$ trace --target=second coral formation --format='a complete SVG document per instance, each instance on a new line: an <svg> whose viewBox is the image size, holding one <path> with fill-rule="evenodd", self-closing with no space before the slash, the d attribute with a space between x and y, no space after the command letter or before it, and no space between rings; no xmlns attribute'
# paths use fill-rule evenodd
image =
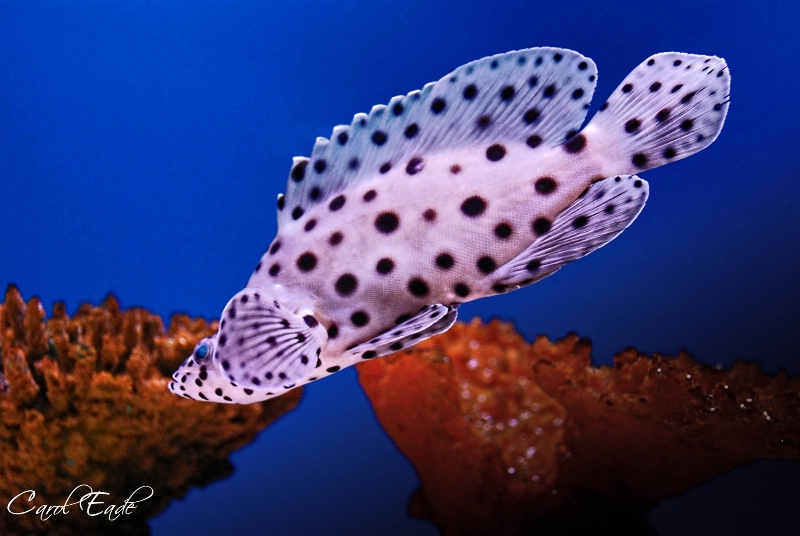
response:
<svg viewBox="0 0 800 536"><path fill-rule="evenodd" d="M615 357L614 367L592 367L590 360L591 343L572 334L554 343L543 336L528 345L510 325L495 321L485 326L476 320L393 356L359 364L360 380L384 428L418 471L422 486L410 503L412 515L434 521L445 535L484 534L582 534L600 525L625 533L649 533L645 513L663 498L683 492L723 472L760 458L800 459L800 378L764 375L756 364L737 363L729 372L701 365L685 354L672 359L658 355L649 358L629 348Z"/></svg>

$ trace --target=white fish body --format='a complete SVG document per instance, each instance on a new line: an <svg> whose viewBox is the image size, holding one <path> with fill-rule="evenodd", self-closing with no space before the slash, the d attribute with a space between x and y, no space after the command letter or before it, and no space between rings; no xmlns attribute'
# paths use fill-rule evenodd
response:
<svg viewBox="0 0 800 536"><path fill-rule="evenodd" d="M285 196L278 196L278 233L245 287L224 308L218 333L200 342L169 383L170 391L188 398L231 403L250 403L268 399L357 363L397 351L450 328L460 303L512 290L542 279L610 241L637 217L648 196L648 184L633 174L686 157L708 146L718 135L727 113L730 81L726 63L720 58L677 53L658 54L645 61L626 78L584 130L580 130L595 87L596 69L592 60L567 49L535 48L493 56L469 63L436 82L354 117L352 125L335 127L330 139L318 138L310 158L295 158Z"/></svg>

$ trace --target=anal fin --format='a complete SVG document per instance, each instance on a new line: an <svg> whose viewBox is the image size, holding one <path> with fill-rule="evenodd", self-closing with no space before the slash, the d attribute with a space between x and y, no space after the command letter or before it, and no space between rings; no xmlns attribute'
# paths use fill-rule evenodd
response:
<svg viewBox="0 0 800 536"><path fill-rule="evenodd" d="M495 290L502 292L513 290L540 280L554 273L566 264L584 256L608 243L633 222L643 208L648 196L649 187L647 182L634 175L608 178L594 183L583 194L556 217L549 232L540 237L519 255L495 271Z"/></svg>

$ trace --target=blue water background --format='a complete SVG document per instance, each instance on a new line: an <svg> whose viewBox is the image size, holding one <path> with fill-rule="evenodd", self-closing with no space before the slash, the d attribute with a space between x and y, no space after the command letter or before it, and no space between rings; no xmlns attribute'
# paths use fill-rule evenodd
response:
<svg viewBox="0 0 800 536"><path fill-rule="evenodd" d="M25 296L39 295L50 312L53 301L64 300L73 312L81 302L98 303L112 291L125 307L143 306L166 317L179 311L212 319L244 284L275 231L275 197L283 191L292 155L308 155L314 140L358 113L436 79L467 61L508 50L545 45L572 48L596 60L601 74L591 114L631 69L652 53L673 50L724 56L732 71L732 104L721 138L699 155L644 174L651 185L651 199L636 223L610 245L528 289L462 306L460 318L510 319L529 340L540 332L557 338L573 330L594 340L594 360L605 363L625 345L672 355L684 348L705 363L727 366L740 357L757 361L769 372L800 372L800 265L798 193L800 2L699 0L662 2L402 1L85 1L57 2L0 0L0 284L17 283ZM257 529L266 534L437 534L432 525L406 518L406 500L417 485L416 474L378 425L351 369L308 388L300 406L232 457L237 470L231 478L189 494L152 523L154 535L237 533ZM662 505L650 516L661 534L740 534L779 529L796 515L798 464L760 462Z"/></svg>

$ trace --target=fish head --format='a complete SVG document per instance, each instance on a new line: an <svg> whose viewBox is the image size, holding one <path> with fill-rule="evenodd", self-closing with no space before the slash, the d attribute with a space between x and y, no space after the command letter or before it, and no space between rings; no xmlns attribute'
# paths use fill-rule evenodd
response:
<svg viewBox="0 0 800 536"><path fill-rule="evenodd" d="M173 375L168 387L174 394L192 399L228 403L251 403L269 399L308 382L315 368L319 367L321 351L328 339L325 327L314 314L314 310L307 300L301 300L296 294L282 292L283 289L245 288L232 297L221 314L218 332L199 341L192 353Z"/></svg>
<svg viewBox="0 0 800 536"><path fill-rule="evenodd" d="M240 386L226 378L214 363L214 358L219 332L204 338L197 343L191 355L187 357L174 374L168 385L169 390L176 395L191 399L229 403L250 403L262 400L270 397L259 396L255 391Z"/></svg>

